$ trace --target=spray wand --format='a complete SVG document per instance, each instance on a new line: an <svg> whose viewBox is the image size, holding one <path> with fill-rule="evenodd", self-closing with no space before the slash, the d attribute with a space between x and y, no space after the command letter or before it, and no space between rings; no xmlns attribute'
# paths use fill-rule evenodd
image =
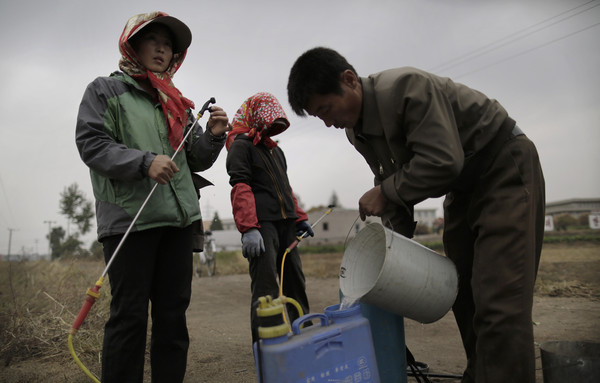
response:
<svg viewBox="0 0 600 383"><path fill-rule="evenodd" d="M69 350L76 364L81 368L83 372L95 382L100 383L99 379L85 367L76 354L72 342L73 336L77 333L92 307L100 295L99 291L102 286L107 273L115 258L125 241L138 218L150 199L156 188L159 184L155 183L133 219L112 255L102 274L93 287L88 289L86 293L86 298L84 303L71 328L68 339L68 344ZM216 102L215 98L213 97L206 101L197 115L196 121L197 123L206 111L211 111L210 105ZM171 158L172 161L179 152L193 129L193 123L192 125L181 141Z"/></svg>
<svg viewBox="0 0 600 383"><path fill-rule="evenodd" d="M305 232L298 236L296 238L286 249L282 258L281 267L280 283L279 296L282 297L283 295L283 282L285 259L288 253L292 251L299 243L300 241L308 236L308 231ZM332 212L335 207L335 204L330 204L324 214L314 222L310 227L313 228L323 219Z"/></svg>

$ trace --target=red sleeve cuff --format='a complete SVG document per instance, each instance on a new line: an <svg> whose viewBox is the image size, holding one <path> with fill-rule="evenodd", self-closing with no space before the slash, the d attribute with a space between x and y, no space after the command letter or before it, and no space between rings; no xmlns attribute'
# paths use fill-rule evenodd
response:
<svg viewBox="0 0 600 383"><path fill-rule="evenodd" d="M244 183L239 183L234 185L231 191L231 198L234 221L238 230L243 233L252 228L260 228L257 217L254 195L250 186Z"/></svg>

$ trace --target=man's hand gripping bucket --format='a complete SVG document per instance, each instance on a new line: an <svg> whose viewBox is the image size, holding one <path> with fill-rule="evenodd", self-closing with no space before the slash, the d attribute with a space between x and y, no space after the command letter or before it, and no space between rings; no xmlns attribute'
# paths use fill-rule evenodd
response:
<svg viewBox="0 0 600 383"><path fill-rule="evenodd" d="M458 277L454 263L449 259L429 249L418 243L388 229L378 223L371 223L358 233L345 250L340 270L340 288L344 297L370 304L404 317L423 323L431 323L443 317L449 310L455 301L458 290Z"/></svg>

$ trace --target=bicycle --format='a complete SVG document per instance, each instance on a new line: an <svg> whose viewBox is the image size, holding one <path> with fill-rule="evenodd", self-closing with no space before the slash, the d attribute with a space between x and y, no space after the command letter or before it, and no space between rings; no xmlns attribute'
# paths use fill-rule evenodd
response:
<svg viewBox="0 0 600 383"><path fill-rule="evenodd" d="M205 266L207 274L210 277L214 275L216 271L216 244L214 239L212 236L212 232L208 230L204 232L204 248L202 252L194 252L193 256L194 264L194 272L197 277L202 277L202 272L203 266Z"/></svg>

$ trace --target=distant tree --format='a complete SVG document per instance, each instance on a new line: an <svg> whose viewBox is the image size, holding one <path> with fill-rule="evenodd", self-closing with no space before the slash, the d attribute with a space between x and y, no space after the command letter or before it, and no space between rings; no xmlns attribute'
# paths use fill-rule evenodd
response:
<svg viewBox="0 0 600 383"><path fill-rule="evenodd" d="M62 227L58 226L53 228L49 235L46 236L50 243L51 253L51 258L52 260L60 258L64 256L87 256L91 253L82 248L83 242L79 240L77 234L69 236L66 236L66 232Z"/></svg>
<svg viewBox="0 0 600 383"><path fill-rule="evenodd" d="M65 215L69 221L76 224L81 234L85 234L91 230L91 221L94 216L94 212L90 201L86 200L84 193L80 191L77 183L73 183L73 184L65 188L61 194L60 209L61 214Z"/></svg>
<svg viewBox="0 0 600 383"><path fill-rule="evenodd" d="M579 216L577 220L578 222L576 223L580 226L583 226L588 227L589 225L589 214L583 214Z"/></svg>
<svg viewBox="0 0 600 383"><path fill-rule="evenodd" d="M431 234L431 230L430 227L424 224L417 224L416 228L415 229L415 235L422 235Z"/></svg>
<svg viewBox="0 0 600 383"><path fill-rule="evenodd" d="M439 234L442 232L444 225L444 218L440 217L437 217L433 222L432 227L432 231L437 234Z"/></svg>
<svg viewBox="0 0 600 383"><path fill-rule="evenodd" d="M48 236L51 249L51 258L55 259L65 255L79 256L84 255L91 255L90 251L82 248L83 243L79 239L80 234L85 234L91 230L92 222L94 214L92 203L86 199L84 193L79 189L78 184L74 183L64 189L60 195L59 208L62 215L66 216L68 223L68 230L70 227L71 223L75 224L78 230L73 233L69 230L65 234L65 230L61 227L54 227Z"/></svg>
<svg viewBox="0 0 600 383"><path fill-rule="evenodd" d="M92 257L100 259L103 259L103 248L102 244L98 241L96 239L91 245L89 250L91 254Z"/></svg>
<svg viewBox="0 0 600 383"><path fill-rule="evenodd" d="M563 230L566 231L568 230L569 226L573 226L577 224L577 220L571 215L569 214L562 214L555 217L554 218L554 225L557 231Z"/></svg>
<svg viewBox="0 0 600 383"><path fill-rule="evenodd" d="M223 230L223 225L219 217L218 212L215 212L214 216L211 222L210 229L212 231Z"/></svg>
<svg viewBox="0 0 600 383"><path fill-rule="evenodd" d="M61 257L68 256L79 256L81 255L88 256L89 252L82 247L83 243L84 242L80 241L76 235L71 235L66 238L64 242L62 242L61 247Z"/></svg>
<svg viewBox="0 0 600 383"><path fill-rule="evenodd" d="M47 239L48 239L50 243L51 253L51 259L59 258L62 253L62 241L66 234L63 228L61 226L52 228L51 232L47 235Z"/></svg>
<svg viewBox="0 0 600 383"><path fill-rule="evenodd" d="M333 191L329 201L329 204L327 205L332 205L336 207L341 207L337 193L334 191Z"/></svg>

